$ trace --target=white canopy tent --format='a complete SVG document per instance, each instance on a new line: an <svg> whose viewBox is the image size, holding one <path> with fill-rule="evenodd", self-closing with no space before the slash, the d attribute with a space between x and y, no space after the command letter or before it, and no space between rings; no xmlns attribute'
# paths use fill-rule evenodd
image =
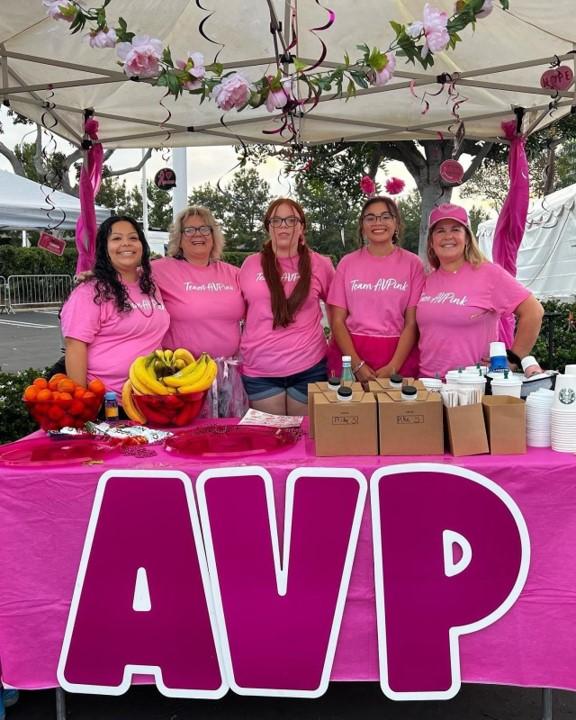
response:
<svg viewBox="0 0 576 720"><path fill-rule="evenodd" d="M576 31L574 0L511 0L508 13L495 2L492 14L478 21L476 32L466 27L456 50L439 54L435 65L426 71L399 58L394 78L387 86L367 88L350 101L324 94L317 106L296 121L298 142L319 143L341 140L393 140L449 137L456 124L446 87L437 80L442 72L457 77L457 91L467 99L458 109L468 138L492 139L501 135L501 120L514 118L513 107L525 107L524 130L533 131L566 114L574 100L573 88L556 96L557 107L549 114L550 92L540 88L539 77L556 55L572 65ZM279 126L264 107L223 114L211 100L200 105L199 98L186 93L179 100L164 96L164 89L129 80L119 68L115 49L93 50L81 33L72 36L66 23L49 19L40 0L21 0L0 5L0 95L18 112L48 126L77 145L81 143L84 109L93 107L100 124L100 138L105 147L183 146L273 142L284 142L283 136L262 134ZM321 67L326 69L342 62L347 51L353 59L360 55L355 46L361 43L386 49L394 37L388 21L409 23L422 18L424 0L334 0L321 4L311 0L206 0L204 10L193 0L112 0L106 11L111 20L123 15L131 31L156 37L171 48L175 60L191 52L202 52L209 63L219 49L218 61L253 79L275 71L275 62L290 25L291 6L295 11L296 45L292 52L309 64L318 61L324 42L328 50ZM324 4L335 12L334 24L326 30L318 30L329 18ZM453 13L454 0L437 0L432 4ZM270 19L282 22L282 32L273 37ZM427 91L430 108L424 115L422 97ZM204 20L203 30L209 40L198 31Z"/></svg>
<svg viewBox="0 0 576 720"><path fill-rule="evenodd" d="M576 295L576 184L560 190L534 202L528 214L525 233L519 250L517 262L519 280L528 287L540 298L574 299ZM482 252L491 260L493 236L497 220L489 220L479 225L478 238Z"/></svg>
<svg viewBox="0 0 576 720"><path fill-rule="evenodd" d="M57 225L62 220L58 230L74 231L80 212L80 203L78 198L59 191L52 190L28 179L0 169L0 229L44 230ZM96 213L97 221L101 222L110 215L110 209L96 206Z"/></svg>

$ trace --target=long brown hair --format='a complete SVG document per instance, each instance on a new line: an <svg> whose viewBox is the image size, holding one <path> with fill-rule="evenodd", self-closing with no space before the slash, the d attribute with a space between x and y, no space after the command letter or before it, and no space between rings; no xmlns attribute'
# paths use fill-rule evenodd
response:
<svg viewBox="0 0 576 720"><path fill-rule="evenodd" d="M311 266L311 255L305 240L298 242L298 266L299 278L292 292L287 299L281 277L281 269L270 239L264 245L261 252L261 263L263 274L271 295L271 307L273 315L273 329L280 327L287 327L294 321L294 317L308 296L310 290L312 273ZM264 228L269 231L270 221L278 207L283 204L289 205L295 212L301 221L303 233L306 228L306 221L304 211L300 204L290 198L278 198L269 205L264 218Z"/></svg>

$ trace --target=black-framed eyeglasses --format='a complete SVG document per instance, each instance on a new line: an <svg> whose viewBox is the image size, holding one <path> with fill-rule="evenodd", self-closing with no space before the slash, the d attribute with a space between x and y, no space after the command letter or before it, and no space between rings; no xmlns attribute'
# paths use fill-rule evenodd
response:
<svg viewBox="0 0 576 720"><path fill-rule="evenodd" d="M369 213L363 216L363 220L368 224L375 224L378 220L385 221L389 221L394 219L394 215L388 212L386 212L379 214Z"/></svg>
<svg viewBox="0 0 576 720"><path fill-rule="evenodd" d="M198 227L186 227L182 229L182 234L185 236L190 238L195 236L197 234L204 236L208 236L212 233L212 228L207 225L203 225Z"/></svg>
<svg viewBox="0 0 576 720"><path fill-rule="evenodd" d="M299 217L292 215L293 216L281 217L277 216L273 217L269 220L269 225L274 228L280 228L284 223L287 227L291 228L295 227L301 221Z"/></svg>

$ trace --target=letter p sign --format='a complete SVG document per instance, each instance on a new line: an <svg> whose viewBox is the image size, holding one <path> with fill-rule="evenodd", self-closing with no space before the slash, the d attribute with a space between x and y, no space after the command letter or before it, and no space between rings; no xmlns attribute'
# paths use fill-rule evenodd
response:
<svg viewBox="0 0 576 720"><path fill-rule="evenodd" d="M477 631L495 622L510 609L519 595L527 576L530 552L527 528L519 509L510 496L492 481L473 471L431 463L389 466L375 472L371 480L371 492L381 687L388 697L399 700L447 699L454 696L460 688L459 636Z"/></svg>

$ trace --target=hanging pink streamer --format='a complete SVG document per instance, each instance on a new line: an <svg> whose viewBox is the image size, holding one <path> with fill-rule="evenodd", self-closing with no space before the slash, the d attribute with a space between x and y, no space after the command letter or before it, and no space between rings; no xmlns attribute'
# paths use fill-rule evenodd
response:
<svg viewBox="0 0 576 720"><path fill-rule="evenodd" d="M95 198L99 190L102 177L103 163L103 149L101 144L97 142L98 138L98 122L92 118L88 118L85 123L85 134L93 142L87 153L86 159L82 166L79 183L80 216L76 225L76 245L78 250L77 273L93 269L95 257L95 243L97 228L95 205Z"/></svg>
<svg viewBox="0 0 576 720"><path fill-rule="evenodd" d="M529 174L528 163L525 150L525 139L521 134L516 132L516 120L502 123L502 128L507 139L511 141L508 164L510 185L508 193L501 210L495 230L493 244L493 260L516 277L517 267L516 263L518 251L524 234L529 203ZM505 316L501 319L499 332L500 340L504 341L507 347L511 348L514 335L514 316Z"/></svg>

